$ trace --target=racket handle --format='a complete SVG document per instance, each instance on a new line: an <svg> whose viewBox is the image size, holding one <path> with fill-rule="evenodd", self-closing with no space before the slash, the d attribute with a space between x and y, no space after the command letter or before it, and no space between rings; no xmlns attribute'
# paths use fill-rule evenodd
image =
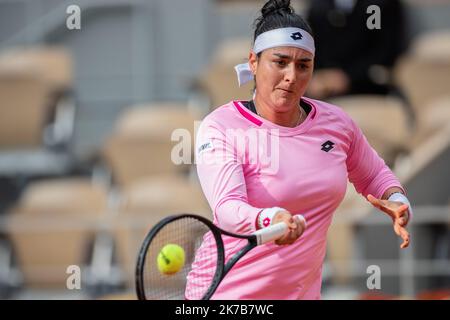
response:
<svg viewBox="0 0 450 320"><path fill-rule="evenodd" d="M257 244L259 245L276 240L280 238L284 235L288 228L286 223L282 222L281 222L271 226L259 230L254 233L257 239ZM307 224L305 219L303 215L295 215L294 218L295 219L303 222L304 229L306 229Z"/></svg>
<svg viewBox="0 0 450 320"><path fill-rule="evenodd" d="M265 243L273 241L283 236L286 232L288 227L286 223L282 222L276 224L259 230L254 233L257 239L257 243L258 245L265 244Z"/></svg>

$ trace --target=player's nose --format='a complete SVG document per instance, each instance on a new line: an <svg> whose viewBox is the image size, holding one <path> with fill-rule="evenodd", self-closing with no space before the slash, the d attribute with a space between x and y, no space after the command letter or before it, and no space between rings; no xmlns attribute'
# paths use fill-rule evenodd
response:
<svg viewBox="0 0 450 320"><path fill-rule="evenodd" d="M290 63L286 69L284 77L284 80L289 83L295 83L296 81L297 73L296 75L295 65L292 63Z"/></svg>

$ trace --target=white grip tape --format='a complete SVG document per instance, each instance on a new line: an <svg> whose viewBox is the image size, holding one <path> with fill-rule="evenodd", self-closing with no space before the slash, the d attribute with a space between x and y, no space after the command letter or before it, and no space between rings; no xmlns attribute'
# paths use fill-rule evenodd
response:
<svg viewBox="0 0 450 320"><path fill-rule="evenodd" d="M257 231L253 234L257 237L257 244L259 245L267 243L276 240L281 237L286 233L287 229L288 228L286 223L282 222L276 224ZM306 230L307 225L306 220L303 215L299 214L294 216L294 219L298 220L303 221L304 229L302 233Z"/></svg>
<svg viewBox="0 0 450 320"><path fill-rule="evenodd" d="M267 243L275 240L283 236L286 232L288 227L286 223L282 222L276 224L257 231L253 234L257 237L257 244L259 245Z"/></svg>

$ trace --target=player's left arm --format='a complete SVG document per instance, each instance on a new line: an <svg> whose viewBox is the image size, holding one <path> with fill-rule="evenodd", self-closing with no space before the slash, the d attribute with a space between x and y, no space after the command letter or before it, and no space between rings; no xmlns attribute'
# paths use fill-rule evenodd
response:
<svg viewBox="0 0 450 320"><path fill-rule="evenodd" d="M402 238L403 242L400 247L405 248L410 244L410 237L409 233L406 229L406 225L411 216L410 204L400 183L393 173L370 145L361 130L350 118L349 126L352 130L352 141L348 152L346 161L349 179L354 185L356 190L366 198L374 206L391 217L393 221L393 228L396 234Z"/></svg>

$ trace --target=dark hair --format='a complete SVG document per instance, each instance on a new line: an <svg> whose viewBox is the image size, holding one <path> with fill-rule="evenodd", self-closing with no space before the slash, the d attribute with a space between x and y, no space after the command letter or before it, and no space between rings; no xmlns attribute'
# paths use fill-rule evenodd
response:
<svg viewBox="0 0 450 320"><path fill-rule="evenodd" d="M270 0L261 8L261 16L256 19L254 23L255 28L253 41L262 33L279 28L294 27L300 28L306 31L312 35L312 31L310 26L308 24L300 15L296 14L294 10L290 5L290 0Z"/></svg>

